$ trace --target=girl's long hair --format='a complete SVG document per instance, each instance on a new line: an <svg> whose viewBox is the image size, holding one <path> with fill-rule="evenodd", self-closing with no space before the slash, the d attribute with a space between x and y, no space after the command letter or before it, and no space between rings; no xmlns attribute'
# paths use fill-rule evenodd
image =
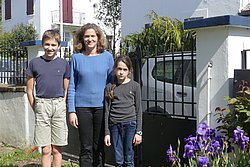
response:
<svg viewBox="0 0 250 167"><path fill-rule="evenodd" d="M116 58L113 68L113 72L115 72L116 68L117 69L119 61L120 62L121 62L125 63L130 73L128 77L131 77L131 75L133 71L132 62L129 56L120 56ZM107 89L106 97L107 99L112 100L114 97L114 90L118 84L117 79L117 78L114 74L114 78L111 83L112 83L111 87L110 87L108 91Z"/></svg>

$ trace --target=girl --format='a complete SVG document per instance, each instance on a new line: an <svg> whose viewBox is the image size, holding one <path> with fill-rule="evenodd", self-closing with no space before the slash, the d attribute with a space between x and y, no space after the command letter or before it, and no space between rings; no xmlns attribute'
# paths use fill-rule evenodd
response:
<svg viewBox="0 0 250 167"><path fill-rule="evenodd" d="M141 96L140 85L136 82L130 79L130 76L132 72L132 64L130 58L127 56L121 56L116 59L113 69L115 76L114 82L107 85L106 89L105 116L105 136L104 141L106 146L110 146L112 142L115 154L116 167L125 166L134 167L134 155L133 144L136 146L142 142L142 119L141 100Z"/></svg>

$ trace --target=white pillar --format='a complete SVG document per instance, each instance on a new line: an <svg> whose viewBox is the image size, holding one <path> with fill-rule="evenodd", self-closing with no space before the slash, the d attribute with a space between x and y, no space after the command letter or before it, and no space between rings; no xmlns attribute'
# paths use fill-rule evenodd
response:
<svg viewBox="0 0 250 167"><path fill-rule="evenodd" d="M215 112L216 107L227 107L227 101L223 100L225 96L231 96L233 93L233 85L234 69L241 69L241 51L244 49L250 49L250 18L239 16L218 16L218 17L202 19L200 20L188 21L184 23L186 29L194 29L196 32L196 49L197 55L196 60L197 82L196 94L197 108L197 123L205 122L211 124L210 126L213 128L217 127ZM212 67L208 70L208 63L212 63Z"/></svg>

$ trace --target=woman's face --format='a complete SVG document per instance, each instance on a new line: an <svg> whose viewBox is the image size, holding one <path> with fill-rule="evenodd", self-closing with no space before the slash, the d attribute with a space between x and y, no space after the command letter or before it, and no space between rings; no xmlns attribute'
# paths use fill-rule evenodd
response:
<svg viewBox="0 0 250 167"><path fill-rule="evenodd" d="M84 36L84 44L86 49L92 49L96 47L97 47L98 38L96 33L94 29L89 29L85 31Z"/></svg>

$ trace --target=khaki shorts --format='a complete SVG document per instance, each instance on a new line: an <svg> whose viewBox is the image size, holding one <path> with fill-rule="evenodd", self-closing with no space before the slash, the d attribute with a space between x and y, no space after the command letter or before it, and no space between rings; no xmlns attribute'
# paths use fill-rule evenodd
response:
<svg viewBox="0 0 250 167"><path fill-rule="evenodd" d="M68 129L66 121L66 104L63 98L53 98L49 99L41 98L36 97L35 102L35 127L34 140L34 144L37 146L46 146L51 144L57 146L64 146L68 144Z"/></svg>

